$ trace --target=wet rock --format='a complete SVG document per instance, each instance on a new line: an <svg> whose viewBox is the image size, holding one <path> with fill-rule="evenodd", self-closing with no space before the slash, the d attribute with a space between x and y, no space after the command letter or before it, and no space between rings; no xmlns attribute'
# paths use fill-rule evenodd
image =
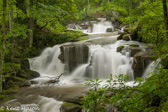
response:
<svg viewBox="0 0 168 112"><path fill-rule="evenodd" d="M31 82L29 81L24 81L20 83L19 86L20 87L30 87L31 86Z"/></svg>
<svg viewBox="0 0 168 112"><path fill-rule="evenodd" d="M35 80L30 80L30 83L33 84L38 84L39 82Z"/></svg>
<svg viewBox="0 0 168 112"><path fill-rule="evenodd" d="M134 59L133 63L132 68L134 72L134 76L135 78L140 77L142 77L144 70L146 69L150 62L151 62L156 59L153 58L153 54L152 54L148 51L142 51L140 52L139 52L134 55Z"/></svg>
<svg viewBox="0 0 168 112"><path fill-rule="evenodd" d="M133 57L134 55L142 50L143 49L138 46L140 45L132 44L131 44L129 49L130 51L130 56Z"/></svg>
<svg viewBox="0 0 168 112"><path fill-rule="evenodd" d="M106 32L112 32L113 31L112 28L108 28L107 27Z"/></svg>
<svg viewBox="0 0 168 112"><path fill-rule="evenodd" d="M68 102L79 104L80 104L81 100L83 97L84 96L79 96L75 97L67 97L66 99L66 96L63 100L63 101Z"/></svg>
<svg viewBox="0 0 168 112"><path fill-rule="evenodd" d="M31 79L39 77L41 75L39 73L35 71L31 71L30 68L29 64L28 59L23 59L21 62L21 68L25 71L23 72L24 71L20 72L20 76L19 77L25 76L22 78L26 77L26 79Z"/></svg>
<svg viewBox="0 0 168 112"><path fill-rule="evenodd" d="M130 35L128 34L124 34L122 38L123 40L128 41L130 40Z"/></svg>
<svg viewBox="0 0 168 112"><path fill-rule="evenodd" d="M65 45L60 47L61 51L61 55L59 57L60 60L64 63L67 61L71 63L86 63L88 59L88 54L89 50L88 46L76 45ZM67 55L65 58L66 53Z"/></svg>
<svg viewBox="0 0 168 112"><path fill-rule="evenodd" d="M124 47L125 46L120 46L117 48L117 52L121 52Z"/></svg>
<svg viewBox="0 0 168 112"><path fill-rule="evenodd" d="M82 112L82 107L81 109L80 105L73 103L65 103L61 106L60 111L61 112Z"/></svg>
<svg viewBox="0 0 168 112"><path fill-rule="evenodd" d="M132 57L137 53L141 51L141 48L137 47L134 47L130 48L130 56Z"/></svg>
<svg viewBox="0 0 168 112"><path fill-rule="evenodd" d="M88 29L89 25L84 24L80 24L81 28L84 29Z"/></svg>
<svg viewBox="0 0 168 112"><path fill-rule="evenodd" d="M121 33L123 34L120 34L120 36L118 36L117 40L122 40L123 36L125 33Z"/></svg>
<svg viewBox="0 0 168 112"><path fill-rule="evenodd" d="M89 50L88 46L84 45L64 45L60 47L61 51L61 55L60 53L59 59L64 63L68 64L69 70L69 71L73 71L78 65L82 64L87 63L89 55Z"/></svg>
<svg viewBox="0 0 168 112"><path fill-rule="evenodd" d="M135 44L131 44L130 47L141 47L139 45Z"/></svg>
<svg viewBox="0 0 168 112"><path fill-rule="evenodd" d="M34 71L30 71L32 70L28 71L28 73L31 77L29 78L36 78L40 76L40 74L38 72Z"/></svg>

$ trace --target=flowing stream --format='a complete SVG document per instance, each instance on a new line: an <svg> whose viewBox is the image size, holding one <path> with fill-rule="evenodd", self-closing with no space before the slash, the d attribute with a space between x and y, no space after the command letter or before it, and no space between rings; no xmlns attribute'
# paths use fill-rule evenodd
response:
<svg viewBox="0 0 168 112"><path fill-rule="evenodd" d="M114 29L111 23L101 18L99 22L93 22L93 26L91 30L90 26L88 29L80 29L89 34L89 40L85 41L78 42L72 43L67 43L46 48L41 54L40 56L33 58L29 58L30 68L31 70L39 72L42 76L33 80L38 82L38 84L34 84L29 88L25 88L18 90L19 94L17 94L16 99L6 102L4 106L18 107L19 111L24 112L28 110L32 109L31 112L59 112L60 107L67 98L71 98L82 95L89 89L84 86L84 82L89 78L93 79L98 78L103 80L108 78L111 73L114 77L120 74L128 74L130 82L134 80L133 71L131 67L133 62L133 57L130 57L130 53L126 50L122 50L122 52L117 52L116 48L122 45L141 44L133 41L122 41L124 40L117 41L117 36L118 38L117 32L106 33L106 28L112 28L114 32ZM50 80L51 77L55 77L61 75L59 74L64 74L60 79L60 83L50 86L42 85L44 81ZM61 54L61 46L64 46L64 63L58 58ZM73 51L74 53L74 59L69 58L72 53L71 49L73 44L75 46ZM87 46L88 50L88 54L86 59L84 48L82 46ZM75 67L71 66L75 63L70 63L70 60L76 60ZM74 28L79 28L78 26Z"/></svg>

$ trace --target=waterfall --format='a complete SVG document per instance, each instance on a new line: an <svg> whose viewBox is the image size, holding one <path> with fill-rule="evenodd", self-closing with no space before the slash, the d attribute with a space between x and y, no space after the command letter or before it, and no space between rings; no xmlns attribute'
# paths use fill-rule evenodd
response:
<svg viewBox="0 0 168 112"><path fill-rule="evenodd" d="M89 50L89 55L87 63L84 63L84 57L83 59L84 54L82 49L85 49L81 46L69 46L63 47L64 51L64 65L58 58L61 53L60 50L60 45L58 46L54 46L53 48L49 48L45 49L41 55L41 56L35 58L29 59L30 65L31 70L34 70L42 74L46 74L50 75L57 76L63 73L65 73L73 77L87 77L104 79L108 78L110 74L113 74L113 76L116 76L120 74L128 74L131 81L132 79L133 81L133 73L131 67L133 58L129 56L129 52L123 51L123 53L118 52L116 51L117 47L118 47L123 44L122 41L116 41L115 43L106 45L90 45L88 46ZM76 66L74 70L71 73L72 67Z"/></svg>
<svg viewBox="0 0 168 112"><path fill-rule="evenodd" d="M90 52L89 59L87 64L82 65L75 70L71 75L74 76L78 76L78 74L82 74L80 76L86 77L90 77L94 79L95 78L104 79L108 78L110 74L113 74L114 77L120 74L128 74L130 80L133 80L133 73L131 67L133 58L130 57L127 53L123 55L123 54L117 52L116 50L117 48L121 43L119 41L113 44L107 45L90 45L89 48Z"/></svg>
<svg viewBox="0 0 168 112"><path fill-rule="evenodd" d="M60 49L60 45L57 45L52 48L49 48L49 47L44 50L40 56L34 58L30 58L28 59L30 64L30 68L31 70L39 72L40 74L53 75L57 75L55 76L62 74L64 71L64 66L66 66L62 63L61 62L58 58L58 56L61 54Z"/></svg>
<svg viewBox="0 0 168 112"><path fill-rule="evenodd" d="M99 21L101 22L94 23L93 26L92 33L106 33L107 28L112 28L112 31L114 31L114 28L111 22L109 21Z"/></svg>
<svg viewBox="0 0 168 112"><path fill-rule="evenodd" d="M68 30L80 30L84 33L92 34L105 33L106 33L107 28L111 28L113 32L114 30L114 29L113 25L111 21L106 21L106 19L104 18L98 18L98 21L93 21L82 23L81 22L81 26L78 24L69 24L67 27ZM80 27L82 26L87 26L84 28Z"/></svg>
<svg viewBox="0 0 168 112"><path fill-rule="evenodd" d="M144 72L142 77L145 78L147 78L151 76L151 74L148 74L152 72L153 72L155 68L159 68L163 65L160 64L161 59L157 59L156 61L152 61L147 67Z"/></svg>

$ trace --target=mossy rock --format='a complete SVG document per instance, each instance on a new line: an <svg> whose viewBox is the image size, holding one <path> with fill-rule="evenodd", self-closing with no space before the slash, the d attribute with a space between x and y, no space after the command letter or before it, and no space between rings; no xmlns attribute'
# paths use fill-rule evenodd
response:
<svg viewBox="0 0 168 112"><path fill-rule="evenodd" d="M125 46L120 46L117 48L117 52L121 52L124 47Z"/></svg>
<svg viewBox="0 0 168 112"><path fill-rule="evenodd" d="M139 47L139 45L135 44L131 44L130 47Z"/></svg>
<svg viewBox="0 0 168 112"><path fill-rule="evenodd" d="M132 30L131 28L124 28L124 32L129 33L130 34Z"/></svg>
<svg viewBox="0 0 168 112"><path fill-rule="evenodd" d="M13 90L7 90L4 92L6 95L10 95L18 93L17 92Z"/></svg>
<svg viewBox="0 0 168 112"><path fill-rule="evenodd" d="M126 34L124 34L122 38L123 40L128 41L130 40L130 36L129 38L130 35Z"/></svg>
<svg viewBox="0 0 168 112"><path fill-rule="evenodd" d="M122 34L116 38L118 39L116 40L122 40L123 36L123 34Z"/></svg>
<svg viewBox="0 0 168 112"><path fill-rule="evenodd" d="M67 102L63 104L60 109L60 112L81 112L82 111L82 107L81 109L80 105L73 103Z"/></svg>
<svg viewBox="0 0 168 112"><path fill-rule="evenodd" d="M107 27L106 32L112 32L113 31L112 28L108 28Z"/></svg>
<svg viewBox="0 0 168 112"><path fill-rule="evenodd" d="M0 100L4 101L8 100L8 96L6 95L0 95Z"/></svg>

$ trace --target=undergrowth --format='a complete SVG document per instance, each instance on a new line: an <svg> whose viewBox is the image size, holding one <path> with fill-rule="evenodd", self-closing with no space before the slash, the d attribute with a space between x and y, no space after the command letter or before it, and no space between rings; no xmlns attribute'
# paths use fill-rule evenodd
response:
<svg viewBox="0 0 168 112"><path fill-rule="evenodd" d="M83 108L89 112L167 112L168 110L168 106L167 108L168 102L168 69L160 68L158 68L158 69L151 73L150 74L151 76L144 81L143 79L139 78L135 80L134 84L138 82L138 85L133 87L127 86L126 87L125 82L127 82L127 76L122 74L117 77L114 80L112 75L109 76L111 77L107 80L108 84L105 86L100 88L99 86L101 81L98 79L94 80L90 80L85 84L88 86L93 87L82 100L81 104Z"/></svg>

